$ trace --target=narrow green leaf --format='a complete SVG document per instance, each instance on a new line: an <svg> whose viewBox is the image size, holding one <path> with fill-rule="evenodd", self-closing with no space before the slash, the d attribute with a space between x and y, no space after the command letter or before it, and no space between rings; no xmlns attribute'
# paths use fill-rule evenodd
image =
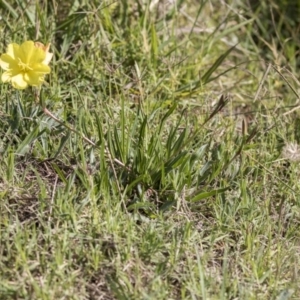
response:
<svg viewBox="0 0 300 300"><path fill-rule="evenodd" d="M172 152L176 153L180 151L181 150L182 150L184 143L184 141L186 137L187 130L188 129L184 128L176 141L172 148Z"/></svg>
<svg viewBox="0 0 300 300"><path fill-rule="evenodd" d="M38 137L39 133L39 125L37 125L31 132L31 133L26 136L26 137L21 143L16 151L16 152L18 155L22 155L26 153L29 149L30 148L30 144Z"/></svg>
<svg viewBox="0 0 300 300"><path fill-rule="evenodd" d="M235 45L229 49L217 59L210 69L202 76L200 81L201 81L203 85L204 85L209 82L209 80L211 76L222 63L225 59L231 52L234 48L235 50L236 45Z"/></svg>
<svg viewBox="0 0 300 300"><path fill-rule="evenodd" d="M13 16L14 18L18 18L19 16L15 9L8 3L6 2L8 1L2 0L0 3L1 7L5 8L3 9L9 11Z"/></svg>
<svg viewBox="0 0 300 300"><path fill-rule="evenodd" d="M71 133L72 132L68 130L66 135L65 135L61 138L59 147L54 156L54 158L57 158L58 156L61 152L69 138Z"/></svg>
<svg viewBox="0 0 300 300"><path fill-rule="evenodd" d="M173 170L180 165L184 164L190 159L189 154L186 150L175 157L167 161L164 165L164 173L167 174ZM151 176L153 182L157 182L160 178L161 174L161 170L156 170Z"/></svg>
<svg viewBox="0 0 300 300"><path fill-rule="evenodd" d="M229 34L234 32L248 24L253 22L254 20L254 18L252 18L243 22L241 22L234 26L228 28L223 31L218 35L214 37L214 40L218 40L224 37L229 35Z"/></svg>
<svg viewBox="0 0 300 300"><path fill-rule="evenodd" d="M34 2L30 2L26 3L25 1L17 0L18 5L22 8L24 12L32 26L35 26L35 14L36 6Z"/></svg>
<svg viewBox="0 0 300 300"><path fill-rule="evenodd" d="M177 105L175 102L169 109L167 112L162 118L160 122L159 133L161 133L161 131L165 122L168 118L173 113L177 106Z"/></svg>
<svg viewBox="0 0 300 300"><path fill-rule="evenodd" d="M157 37L155 25L152 22L151 27L151 49L152 61L155 66L157 62L158 50L158 39Z"/></svg>
<svg viewBox="0 0 300 300"><path fill-rule="evenodd" d="M61 169L60 169L56 163L52 162L51 165L56 172L56 173L60 179L61 180L62 180L66 185L68 181L64 175Z"/></svg>
<svg viewBox="0 0 300 300"><path fill-rule="evenodd" d="M215 196L224 192L230 188L228 187L224 188L214 190L207 192L201 192L195 195L191 198L187 198L187 200L191 202L196 202L205 199L209 197Z"/></svg>
<svg viewBox="0 0 300 300"><path fill-rule="evenodd" d="M68 18L58 26L57 25L56 31L65 30L69 30L72 25L77 24L83 19L86 17L87 13L88 12L82 11L69 15L71 16L66 17Z"/></svg>

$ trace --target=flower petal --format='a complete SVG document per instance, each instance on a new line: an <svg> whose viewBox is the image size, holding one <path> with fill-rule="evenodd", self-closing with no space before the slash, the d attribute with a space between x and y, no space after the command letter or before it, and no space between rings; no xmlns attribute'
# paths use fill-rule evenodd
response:
<svg viewBox="0 0 300 300"><path fill-rule="evenodd" d="M23 43L22 43L20 47L21 56L20 58L24 64L29 64L33 56L34 52L34 50L37 48L34 45L33 41L27 41Z"/></svg>
<svg viewBox="0 0 300 300"><path fill-rule="evenodd" d="M42 63L44 60L46 56L46 53L41 49L35 46L33 41L27 41L23 43L20 48L22 53L22 58L21 58L24 63L27 64L31 65L37 63Z"/></svg>
<svg viewBox="0 0 300 300"><path fill-rule="evenodd" d="M20 56L20 47L19 45L15 43L12 43L8 45L7 50L7 54L13 58L14 59L15 59Z"/></svg>
<svg viewBox="0 0 300 300"><path fill-rule="evenodd" d="M44 78L46 74L50 73L51 69L48 65L53 55L52 53L49 53L50 44L44 45L40 43L35 43L32 41L26 41L20 45L13 43L8 45L6 53L1 55L0 60L0 66L4 71L1 77L2 82L11 82L12 86L17 89L25 89L28 85L37 86L41 85L44 81Z"/></svg>
<svg viewBox="0 0 300 300"><path fill-rule="evenodd" d="M45 60L42 62L47 65L50 63L50 62L53 56L53 55L54 54L49 52L50 46L51 44L49 43L45 45L39 42L35 42L35 46L38 48L42 49L45 52L46 56Z"/></svg>
<svg viewBox="0 0 300 300"><path fill-rule="evenodd" d="M12 76L11 72L7 71L3 73L1 77L1 79L3 83L8 82L10 82L12 77Z"/></svg>
<svg viewBox="0 0 300 300"><path fill-rule="evenodd" d="M46 55L46 57L44 61L43 60L43 64L44 64L48 65L50 62L53 56L53 53L51 53L47 52Z"/></svg>
<svg viewBox="0 0 300 300"><path fill-rule="evenodd" d="M51 70L51 69L48 65L42 64L35 64L30 67L32 67L32 71L29 72L34 72L42 74L49 74Z"/></svg>
<svg viewBox="0 0 300 300"><path fill-rule="evenodd" d="M19 70L18 64L16 60L11 56L5 53L6 54L2 54L0 60L0 65L4 70L15 69L15 70L17 69Z"/></svg>
<svg viewBox="0 0 300 300"><path fill-rule="evenodd" d="M24 79L29 85L34 86L38 86L42 84L44 80L44 75L42 75L38 73L31 71L24 74Z"/></svg>
<svg viewBox="0 0 300 300"><path fill-rule="evenodd" d="M31 64L37 64L35 63L40 64L44 62L42 61L44 61L46 57L46 53L41 49L37 48L35 48L34 55L31 59Z"/></svg>
<svg viewBox="0 0 300 300"><path fill-rule="evenodd" d="M11 78L12 86L17 89L25 89L28 85L28 84L24 79L24 77L22 73L20 73L15 76L14 76Z"/></svg>

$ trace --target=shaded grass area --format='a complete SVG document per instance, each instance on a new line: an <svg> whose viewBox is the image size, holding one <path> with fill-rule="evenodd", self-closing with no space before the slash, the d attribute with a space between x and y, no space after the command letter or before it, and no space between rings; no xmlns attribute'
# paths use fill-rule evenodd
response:
<svg viewBox="0 0 300 300"><path fill-rule="evenodd" d="M9 42L21 43L25 39L51 43L55 57L51 64L52 72L39 94L40 101L57 117L77 130L77 135L44 113L35 96L36 90L15 91L8 85L1 84L0 129L0 294L3 299L296 299L300 297L298 288L299 266L299 150L298 81L296 72L298 39L293 43L293 51L288 51L275 42L282 31L282 39L290 27L290 19L281 31L284 19L274 2L275 16L282 21L271 38L267 34L271 22L269 18L259 19L265 6L248 8L240 0L227 4L221 1L163 1L159 2L135 1L104 2L92 1L65 1L63 5L53 1L16 2L1 2L1 15L5 25L0 30L3 54ZM95 145L86 142L82 136L89 138Z"/></svg>

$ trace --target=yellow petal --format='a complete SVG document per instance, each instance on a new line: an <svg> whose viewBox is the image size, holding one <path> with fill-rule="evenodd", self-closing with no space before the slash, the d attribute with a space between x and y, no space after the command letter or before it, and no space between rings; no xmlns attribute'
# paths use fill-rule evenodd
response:
<svg viewBox="0 0 300 300"><path fill-rule="evenodd" d="M28 64L31 60L33 56L35 48L33 41L27 41L23 43L22 43L20 47L21 57L20 57L23 63Z"/></svg>
<svg viewBox="0 0 300 300"><path fill-rule="evenodd" d="M25 89L28 85L29 84L25 81L22 73L21 73L17 74L18 75L12 77L11 80L13 87L17 89Z"/></svg>
<svg viewBox="0 0 300 300"><path fill-rule="evenodd" d="M32 41L27 41L23 43L20 48L20 52L22 52L22 56L21 60L26 64L30 64L31 65L37 63L42 63L44 60L46 56L46 54L42 49L35 47L34 42Z"/></svg>
<svg viewBox="0 0 300 300"><path fill-rule="evenodd" d="M38 86L42 84L44 80L44 75L30 71L25 74L24 73L24 78L27 83L32 86Z"/></svg>
<svg viewBox="0 0 300 300"><path fill-rule="evenodd" d="M11 72L7 71L3 73L1 79L3 83L11 81L11 80L12 75Z"/></svg>
<svg viewBox="0 0 300 300"><path fill-rule="evenodd" d="M29 71L31 72L29 73L34 72L42 74L49 74L51 70L51 69L48 65L44 64L35 64L33 65L32 66L32 71Z"/></svg>
<svg viewBox="0 0 300 300"><path fill-rule="evenodd" d="M51 53L47 52L46 55L46 57L44 61L43 60L43 64L44 64L48 65L50 62L53 56L53 53Z"/></svg>
<svg viewBox="0 0 300 300"><path fill-rule="evenodd" d="M31 58L31 64L38 63L43 63L43 61L44 61L46 57L46 53L41 49L37 48L35 48L34 57Z"/></svg>
<svg viewBox="0 0 300 300"><path fill-rule="evenodd" d="M19 45L15 43L12 43L8 45L7 50L7 54L14 59L15 59L20 56L20 47Z"/></svg>
<svg viewBox="0 0 300 300"><path fill-rule="evenodd" d="M17 61L9 55L5 53L6 54L2 54L0 60L0 65L4 70L15 69L19 69Z"/></svg>
<svg viewBox="0 0 300 300"><path fill-rule="evenodd" d="M38 48L42 49L45 52L46 56L45 60L42 62L47 65L50 63L50 62L53 56L53 55L54 54L49 52L50 46L51 44L50 43L46 45L43 44L39 42L35 42L35 46Z"/></svg>

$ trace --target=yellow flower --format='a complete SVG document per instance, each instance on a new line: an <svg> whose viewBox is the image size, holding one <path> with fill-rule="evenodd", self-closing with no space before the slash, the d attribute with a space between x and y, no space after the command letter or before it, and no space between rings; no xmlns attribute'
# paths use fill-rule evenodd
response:
<svg viewBox="0 0 300 300"><path fill-rule="evenodd" d="M49 53L50 45L50 44L45 45L39 42L35 42L35 45L36 47L41 49L46 53L46 57L44 61L42 62L47 65L50 63L50 62L53 56L53 53Z"/></svg>
<svg viewBox="0 0 300 300"><path fill-rule="evenodd" d="M7 52L1 55L0 60L0 66L6 71L1 75L2 82L11 82L12 86L17 89L25 89L28 85L33 86L40 86L44 82L44 78L45 74L49 74L51 70L48 65L53 55L52 53L49 53L50 44L45 46L38 42L34 43L33 41L27 41L20 45L13 43L8 45Z"/></svg>

